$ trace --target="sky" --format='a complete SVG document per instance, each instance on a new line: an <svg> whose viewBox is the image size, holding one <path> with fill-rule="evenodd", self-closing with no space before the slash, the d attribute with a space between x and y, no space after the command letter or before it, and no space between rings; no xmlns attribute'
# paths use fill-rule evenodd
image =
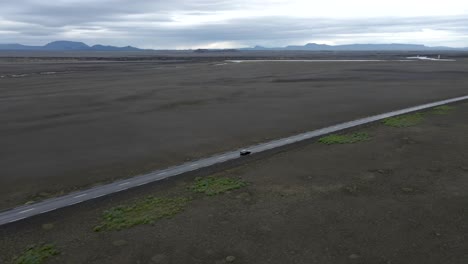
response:
<svg viewBox="0 0 468 264"><path fill-rule="evenodd" d="M130 45L142 48L165 49L228 48L251 47L257 45L273 47L314 43L335 45L357 43L408 43L435 46L468 47L468 0L462 0L334 0L190 0L8 0L1 0L0 9L0 43L20 43L30 45L43 45L51 41L60 40L82 41L90 45L101 44L120 46Z"/></svg>

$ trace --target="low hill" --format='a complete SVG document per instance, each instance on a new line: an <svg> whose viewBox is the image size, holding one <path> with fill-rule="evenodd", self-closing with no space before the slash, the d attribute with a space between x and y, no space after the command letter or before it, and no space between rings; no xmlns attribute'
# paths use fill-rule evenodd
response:
<svg viewBox="0 0 468 264"><path fill-rule="evenodd" d="M396 43L388 44L359 44L337 45L329 45L323 44L309 43L302 46L271 47L269 48L260 46L256 46L252 48L246 48L242 50L287 50L310 51L375 51L413 51L436 50L468 50L468 48L461 49L457 48L445 47L429 47L424 45L414 44L394 44Z"/></svg>
<svg viewBox="0 0 468 264"><path fill-rule="evenodd" d="M138 51L143 50L131 46L121 47L99 45L89 46L83 42L63 41L55 41L42 46L30 46L19 44L0 44L0 50L12 50L17 51L21 50L30 51Z"/></svg>

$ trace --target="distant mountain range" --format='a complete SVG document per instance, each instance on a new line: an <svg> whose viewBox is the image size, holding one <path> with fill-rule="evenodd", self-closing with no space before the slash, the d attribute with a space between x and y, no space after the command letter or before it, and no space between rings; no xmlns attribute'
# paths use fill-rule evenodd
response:
<svg viewBox="0 0 468 264"><path fill-rule="evenodd" d="M359 44L337 45L334 46L330 45L311 43L301 46L297 46L275 47L269 48L260 46L256 46L252 48L245 48L240 50L287 50L310 51L413 51L436 50L468 50L468 48L455 48L439 46L440 47L429 47L424 45L412 44Z"/></svg>
<svg viewBox="0 0 468 264"><path fill-rule="evenodd" d="M256 46L252 48L231 49L227 50L219 49L200 49L194 50L194 52L227 51L250 50L276 50L280 51L284 50L307 51L420 51L443 50L459 50L468 51L468 48L457 48L438 46L440 47L429 47L424 45L412 44L360 44L338 45L333 46L322 44L310 43L303 46L269 47ZM21 51L145 51L141 49L130 46L122 47L99 45L89 46L86 44L81 42L65 41L55 41L42 46L30 46L19 44L0 44L0 50Z"/></svg>
<svg viewBox="0 0 468 264"><path fill-rule="evenodd" d="M0 44L0 50L21 51L141 51L143 50L131 46L121 47L109 46L99 45L89 46L86 44L81 42L65 41L55 41L42 46L30 46L19 44Z"/></svg>

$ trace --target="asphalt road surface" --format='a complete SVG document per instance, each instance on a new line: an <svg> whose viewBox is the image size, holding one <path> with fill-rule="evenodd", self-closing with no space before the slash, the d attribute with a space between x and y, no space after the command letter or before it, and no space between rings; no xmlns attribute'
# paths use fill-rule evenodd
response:
<svg viewBox="0 0 468 264"><path fill-rule="evenodd" d="M0 213L0 225L3 225L48 212L107 195L125 190L195 170L232 160L240 158L240 150L236 150L216 155L206 158L161 170L156 171L129 179L117 181L112 183L73 193L67 195L20 207ZM312 131L285 138L279 139L245 148L254 154L279 147L331 133L384 119L390 117L420 110L431 108L440 105L462 101L468 99L468 95L435 102L395 111L368 117Z"/></svg>

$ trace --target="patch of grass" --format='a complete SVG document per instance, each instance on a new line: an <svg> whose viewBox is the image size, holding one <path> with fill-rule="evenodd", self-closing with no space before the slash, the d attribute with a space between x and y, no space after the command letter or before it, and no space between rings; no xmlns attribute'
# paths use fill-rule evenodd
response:
<svg viewBox="0 0 468 264"><path fill-rule="evenodd" d="M195 183L190 187L191 190L198 193L203 193L209 196L211 196L223 193L227 191L241 188L247 186L247 183L239 179L227 178L206 177L202 178L199 177L195 179Z"/></svg>
<svg viewBox="0 0 468 264"><path fill-rule="evenodd" d="M368 140L371 138L370 137L367 133L359 132L357 133L356 133L344 135L333 134L320 138L318 142L329 145L334 144L346 144L359 142Z"/></svg>
<svg viewBox="0 0 468 264"><path fill-rule="evenodd" d="M59 254L60 252L56 249L54 245L50 244L43 244L45 245L31 246L20 256L15 258L12 263L19 264L40 264L42 263L49 258Z"/></svg>
<svg viewBox="0 0 468 264"><path fill-rule="evenodd" d="M151 196L128 205L118 206L105 211L103 214L103 220L100 225L96 226L93 230L97 232L104 231L119 230L132 227L137 225L148 224L153 224L158 220L165 218L170 218L184 210L190 199L182 197L174 198L158 198Z"/></svg>
<svg viewBox="0 0 468 264"><path fill-rule="evenodd" d="M424 115L421 113L412 113L414 114L409 114L387 118L382 121L384 125L390 126L393 127L408 127L420 124L424 119Z"/></svg>
<svg viewBox="0 0 468 264"><path fill-rule="evenodd" d="M442 105L440 106L434 107L431 112L434 114L441 115L447 114L451 112L451 111L455 109L455 107L454 106Z"/></svg>

